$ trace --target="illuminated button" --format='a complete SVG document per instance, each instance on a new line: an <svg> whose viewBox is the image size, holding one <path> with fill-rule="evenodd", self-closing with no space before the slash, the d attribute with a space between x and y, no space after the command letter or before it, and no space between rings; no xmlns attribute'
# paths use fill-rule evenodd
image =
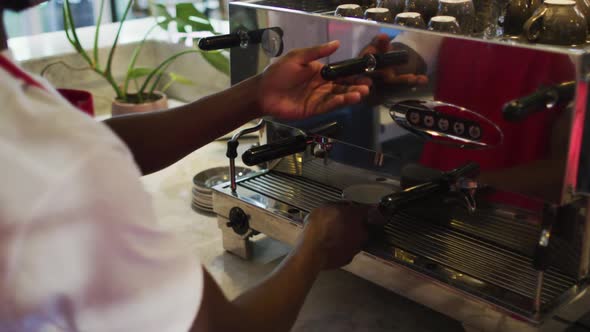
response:
<svg viewBox="0 0 590 332"><path fill-rule="evenodd" d="M473 125L469 127L469 134L471 138L476 139L477 139L481 137L481 130L479 126Z"/></svg>
<svg viewBox="0 0 590 332"><path fill-rule="evenodd" d="M434 117L430 115L428 115L424 117L424 123L426 127L430 127L429 128L434 126Z"/></svg>
<svg viewBox="0 0 590 332"><path fill-rule="evenodd" d="M465 129L465 127L463 123L461 122L456 122L453 127L453 129L454 133L458 135L462 135L464 133Z"/></svg>
<svg viewBox="0 0 590 332"><path fill-rule="evenodd" d="M442 131L447 131L449 128L449 123L448 119L442 118L438 120L438 128Z"/></svg>
<svg viewBox="0 0 590 332"><path fill-rule="evenodd" d="M420 114L416 112L411 112L409 115L409 120L412 124L416 125L420 123Z"/></svg>

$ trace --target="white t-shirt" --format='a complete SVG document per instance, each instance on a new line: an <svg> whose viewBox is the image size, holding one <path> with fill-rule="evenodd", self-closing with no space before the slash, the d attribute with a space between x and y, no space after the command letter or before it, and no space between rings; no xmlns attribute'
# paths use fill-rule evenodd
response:
<svg viewBox="0 0 590 332"><path fill-rule="evenodd" d="M0 66L0 331L79 331L84 332L187 331L195 318L201 301L203 284L202 268L192 253L183 250L174 234L167 233L158 228L150 199L139 180L140 174L128 149L107 127L74 108L45 82L35 77L46 89L27 85Z"/></svg>

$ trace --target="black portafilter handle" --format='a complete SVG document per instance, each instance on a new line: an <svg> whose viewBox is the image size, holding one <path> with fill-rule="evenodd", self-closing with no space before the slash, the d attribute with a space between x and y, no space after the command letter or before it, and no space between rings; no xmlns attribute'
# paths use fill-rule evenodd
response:
<svg viewBox="0 0 590 332"><path fill-rule="evenodd" d="M401 210L410 206L415 203L436 195L444 194L450 191L455 182L461 177L470 176L479 171L479 165L475 163L469 163L461 167L445 173L437 179L408 188L403 191L394 193L390 195L383 197L379 205L379 209L382 215L387 218L391 218Z"/></svg>
<svg viewBox="0 0 590 332"><path fill-rule="evenodd" d="M570 101L574 97L576 84L574 80L570 82L566 82L551 86L538 89L536 92L521 98L513 100L505 104L502 110L504 119L508 121L519 121L524 119L528 116L550 107L546 105L554 105L566 101Z"/></svg>
<svg viewBox="0 0 590 332"><path fill-rule="evenodd" d="M248 166L252 166L287 156L305 151L308 141L307 137L303 135L299 135L277 140L271 143L252 148L244 152L242 156L242 161Z"/></svg>
<svg viewBox="0 0 590 332"><path fill-rule="evenodd" d="M261 29L259 30L250 30L252 31L238 30L229 34L219 35L201 38L198 43L199 49L206 51L211 51L215 50L228 49L242 46L242 43L246 43L246 45L253 44L260 44L263 34L266 29ZM282 37L282 30L275 28L268 28L279 32Z"/></svg>
<svg viewBox="0 0 590 332"><path fill-rule="evenodd" d="M330 81L349 76L358 75L366 72L372 70L380 69L389 66L401 65L407 63L408 59L408 52L404 50L405 51L395 51L379 54L368 54L362 57L346 60L325 65L321 71L322 78L325 80Z"/></svg>
<svg viewBox="0 0 590 332"><path fill-rule="evenodd" d="M199 49L206 51L218 50L222 49L226 49L240 46L242 39L238 33L230 33L232 34L220 35L209 37L201 38L198 43Z"/></svg>

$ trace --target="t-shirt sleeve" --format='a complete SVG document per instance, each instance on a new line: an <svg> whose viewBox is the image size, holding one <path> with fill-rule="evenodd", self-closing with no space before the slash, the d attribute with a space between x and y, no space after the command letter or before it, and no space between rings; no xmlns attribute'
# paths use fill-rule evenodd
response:
<svg viewBox="0 0 590 332"><path fill-rule="evenodd" d="M139 173L129 155L115 149L101 149L87 154L79 163L66 169L51 190L32 206L30 221L23 224L11 247L14 251L9 255L14 263L4 284L15 290L9 297L13 327L21 327L34 322L38 331L77 331L92 332L117 331L168 332L187 331L196 317L202 296L203 272L197 257L180 235L165 231L158 224L149 197L139 180Z"/></svg>

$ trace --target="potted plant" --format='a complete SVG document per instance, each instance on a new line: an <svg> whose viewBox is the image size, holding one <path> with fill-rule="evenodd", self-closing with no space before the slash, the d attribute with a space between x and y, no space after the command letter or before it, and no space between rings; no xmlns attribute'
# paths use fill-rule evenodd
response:
<svg viewBox="0 0 590 332"><path fill-rule="evenodd" d="M175 22L179 32L196 31L204 31L215 33L213 28L208 18L190 3L176 3L176 14L172 16L164 5L157 3L151 3L152 13L156 18L156 23L147 31L142 39L135 47L128 64L126 73L121 83L117 82L113 76L112 65L120 34L134 1L129 0L118 27L112 46L104 63L99 60L98 42L101 22L105 0L101 0L94 38L94 46L91 52L84 49L78 37L74 20L71 10L70 0L63 1L64 28L67 38L70 43L91 69L107 81L116 93L112 105L113 116L127 113L167 109L166 89L176 82L183 84L192 84L191 80L178 74L167 71L168 67L178 58L184 55L192 53L199 53L206 61L225 74L229 74L229 62L226 56L219 52L205 52L195 48L189 48L172 55L153 68L137 67L137 61L138 57L149 35L157 28L168 30L170 23ZM132 90L132 82L138 83Z"/></svg>

